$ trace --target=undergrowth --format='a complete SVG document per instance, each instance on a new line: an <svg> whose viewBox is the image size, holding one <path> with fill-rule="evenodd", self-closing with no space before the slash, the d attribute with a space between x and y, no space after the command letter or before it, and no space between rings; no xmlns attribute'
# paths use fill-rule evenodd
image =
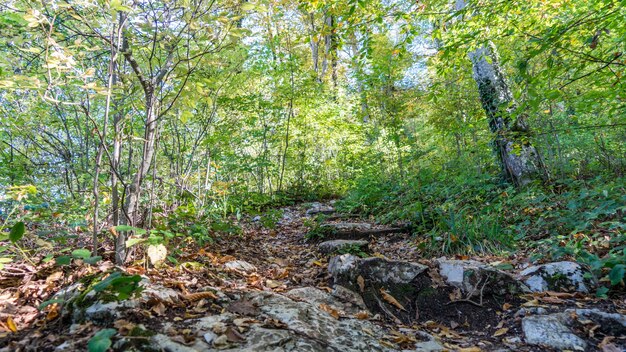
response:
<svg viewBox="0 0 626 352"><path fill-rule="evenodd" d="M360 179L342 201L337 204L341 211L375 216L380 223L406 222L411 221L417 245L425 255L438 255L496 253L500 254L517 250L529 251L532 261L568 259L572 258L588 265L600 277L614 285L622 284L626 264L626 178L566 179L552 182L546 185L534 184L518 190L493 177L437 174L422 171L410 177L391 179L381 175L369 175Z"/></svg>

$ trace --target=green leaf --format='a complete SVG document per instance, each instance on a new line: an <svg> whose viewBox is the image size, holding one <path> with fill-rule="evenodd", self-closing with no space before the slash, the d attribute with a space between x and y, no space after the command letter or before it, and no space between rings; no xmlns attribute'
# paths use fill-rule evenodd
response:
<svg viewBox="0 0 626 352"><path fill-rule="evenodd" d="M252 3L247 2L241 5L241 10L244 11L250 11L255 9L256 7L256 5Z"/></svg>
<svg viewBox="0 0 626 352"><path fill-rule="evenodd" d="M46 307L52 304L57 303L62 303L65 301L62 299L50 299L52 300L48 300L41 303L38 307L39 310L43 310Z"/></svg>
<svg viewBox="0 0 626 352"><path fill-rule="evenodd" d="M68 265L71 263L71 259L73 259L69 256L60 256L55 259L56 264L59 265Z"/></svg>
<svg viewBox="0 0 626 352"><path fill-rule="evenodd" d="M23 236L25 232L25 226L23 222L17 222L11 229L9 234L9 238L11 242L15 243L20 240Z"/></svg>
<svg viewBox="0 0 626 352"><path fill-rule="evenodd" d="M12 262L12 258L2 257L0 257L0 264L10 263Z"/></svg>
<svg viewBox="0 0 626 352"><path fill-rule="evenodd" d="M72 251L72 257L76 258L77 259L86 259L90 257L91 257L91 252L87 249L79 249Z"/></svg>
<svg viewBox="0 0 626 352"><path fill-rule="evenodd" d="M604 286L600 286L596 291L596 296L600 298L606 298L609 290L610 289Z"/></svg>
<svg viewBox="0 0 626 352"><path fill-rule="evenodd" d="M126 241L126 248L129 248L133 246L146 241L148 239L136 238L131 238Z"/></svg>
<svg viewBox="0 0 626 352"><path fill-rule="evenodd" d="M109 349L112 344L111 337L115 335L118 332L114 329L108 328L109 329L104 329L97 332L89 341L87 346L89 352L105 352Z"/></svg>
<svg viewBox="0 0 626 352"><path fill-rule="evenodd" d="M622 264L618 264L613 267L608 276L610 280L612 285L616 285L620 283L622 280L624 276L626 269L626 265Z"/></svg>
<svg viewBox="0 0 626 352"><path fill-rule="evenodd" d="M95 256L93 257L85 258L84 261L87 264L94 265L103 259L102 258L101 256Z"/></svg>
<svg viewBox="0 0 626 352"><path fill-rule="evenodd" d="M119 225L114 228L118 231L126 232L124 231L132 231L139 235L145 234L146 232L146 230L145 229L137 228L132 226L126 225Z"/></svg>

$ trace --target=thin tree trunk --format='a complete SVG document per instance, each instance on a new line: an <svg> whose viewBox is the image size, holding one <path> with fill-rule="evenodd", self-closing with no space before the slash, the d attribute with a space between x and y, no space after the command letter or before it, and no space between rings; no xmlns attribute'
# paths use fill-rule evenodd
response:
<svg viewBox="0 0 626 352"><path fill-rule="evenodd" d="M116 69L117 55L119 47L115 47L116 43L118 43L121 36L121 29L118 29L117 35L115 35L115 26L111 33L111 52L109 68L109 74L107 86L107 93L105 107L103 126L99 145L96 158L94 180L93 184L94 206L93 217L92 250L93 256L97 256L98 242L98 228L99 206L99 176L101 169L102 158L104 153L107 133L111 101L112 89L117 82L116 73Z"/></svg>

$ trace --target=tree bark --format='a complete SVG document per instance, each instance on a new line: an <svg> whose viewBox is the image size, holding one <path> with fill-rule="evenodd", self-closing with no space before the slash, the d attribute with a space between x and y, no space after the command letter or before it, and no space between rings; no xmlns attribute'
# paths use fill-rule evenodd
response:
<svg viewBox="0 0 626 352"><path fill-rule="evenodd" d="M547 173L542 160L537 150L530 141L530 129L525 119L525 113L514 117L515 103L511 92L506 82L493 45L489 45L478 49L468 54L473 66L473 75L477 84L482 105L486 113L490 129L494 136L493 144L501 165L505 177L516 186L523 186L535 179L547 179Z"/></svg>

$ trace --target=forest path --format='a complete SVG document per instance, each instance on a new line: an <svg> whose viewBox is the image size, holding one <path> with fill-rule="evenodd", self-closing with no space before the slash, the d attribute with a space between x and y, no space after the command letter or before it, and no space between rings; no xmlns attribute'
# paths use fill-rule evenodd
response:
<svg viewBox="0 0 626 352"><path fill-rule="evenodd" d="M398 230L378 225L373 220L333 215L329 204L314 203L273 210L242 222L242 233L220 236L214 244L200 248L184 247L177 265L166 265L147 270L140 265L131 265L112 275L112 265L107 261L96 267L77 262L63 269L50 265L17 286L0 292L5 301L0 304L2 322L11 317L17 328L4 324L5 332L0 332L0 351L70 351L87 349L91 352L118 351L161 351L180 352L213 351L515 351L586 350L621 351L626 349L626 303L622 300L599 300L589 291L594 282L585 278L582 266L568 262L548 264L534 271L523 258L486 256L443 258L420 258L417 249L420 239ZM127 288L138 292L133 298L117 301L109 299ZM123 281L97 292L92 288L114 276ZM361 239L346 247L344 242L322 242L348 236ZM36 308L44 299L56 299L39 313ZM136 290L131 275L140 275L142 291ZM546 288L529 292L535 282L545 282ZM519 276L522 269L529 273Z"/></svg>

